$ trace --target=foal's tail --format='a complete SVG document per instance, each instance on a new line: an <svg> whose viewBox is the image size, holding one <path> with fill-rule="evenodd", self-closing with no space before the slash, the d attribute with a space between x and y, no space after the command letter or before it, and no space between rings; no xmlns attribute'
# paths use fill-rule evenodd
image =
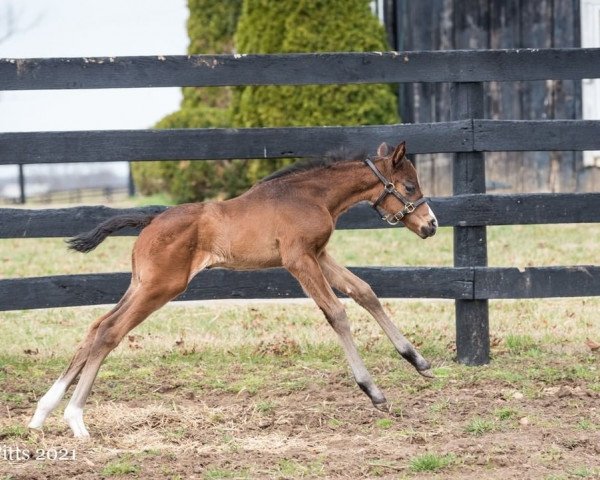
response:
<svg viewBox="0 0 600 480"><path fill-rule="evenodd" d="M129 227L139 227L143 228L147 226L158 213L135 213L112 217L105 221L89 232L83 233L67 240L69 248L83 253L87 253L97 247L106 237L119 230Z"/></svg>

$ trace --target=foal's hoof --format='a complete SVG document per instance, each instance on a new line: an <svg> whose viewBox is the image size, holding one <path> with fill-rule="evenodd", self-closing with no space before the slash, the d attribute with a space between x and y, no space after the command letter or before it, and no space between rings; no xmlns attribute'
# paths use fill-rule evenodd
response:
<svg viewBox="0 0 600 480"><path fill-rule="evenodd" d="M377 409L385 413L389 413L390 412L390 408L388 403L385 401L381 403L373 403L373 406Z"/></svg>
<svg viewBox="0 0 600 480"><path fill-rule="evenodd" d="M423 370L417 370L419 374L423 376L424 377L429 378L431 379L436 378L432 371L430 369L427 369Z"/></svg>

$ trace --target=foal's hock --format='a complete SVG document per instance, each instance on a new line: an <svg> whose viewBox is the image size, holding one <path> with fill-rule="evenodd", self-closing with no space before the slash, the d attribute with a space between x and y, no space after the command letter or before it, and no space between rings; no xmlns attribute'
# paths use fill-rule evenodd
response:
<svg viewBox="0 0 600 480"><path fill-rule="evenodd" d="M339 338L357 383L378 409L387 410L386 399L369 374L352 339L344 307L332 289L345 293L366 309L375 318L400 354L424 376L431 376L428 363L404 337L387 315L369 285L335 262L325 249L340 214L358 202L369 201L384 220L394 225L400 222L423 239L435 235L437 221L421 192L415 169L405 157L405 146L403 142L390 153L386 144L382 144L373 158L328 159L308 164L296 164L267 177L241 196L226 201L189 204L173 207L158 215L127 215L111 218L91 231L69 240L70 248L83 252L91 251L113 232L126 227L143 227L132 252L132 276L130 286L115 307L92 323L84 339L77 347L69 366L40 400L29 427L41 428L46 418L59 403L70 386L81 375L63 416L76 437L89 437L83 418L83 408L101 364L127 333L142 322L153 312L183 292L192 278L205 268L258 269L283 266L297 279L307 294L315 300Z"/></svg>

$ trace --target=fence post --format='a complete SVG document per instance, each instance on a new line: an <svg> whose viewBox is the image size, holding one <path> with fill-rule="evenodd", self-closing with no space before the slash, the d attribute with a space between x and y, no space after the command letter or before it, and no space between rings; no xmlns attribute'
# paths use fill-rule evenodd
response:
<svg viewBox="0 0 600 480"><path fill-rule="evenodd" d="M24 164L20 163L18 165L18 170L19 192L19 203L21 204L25 204L26 202L25 181L24 168Z"/></svg>
<svg viewBox="0 0 600 480"><path fill-rule="evenodd" d="M489 319L488 300L455 300L457 361L467 365L481 365L489 362ZM487 254L486 227L454 227L454 267L487 266ZM453 166L453 194L485 193L485 161L483 152L465 152L456 154ZM483 82L453 83L452 94L452 111L454 120L483 118L484 114Z"/></svg>
<svg viewBox="0 0 600 480"><path fill-rule="evenodd" d="M134 197L136 193L135 189L135 185L132 166L132 162L128 162L128 196L130 197Z"/></svg>

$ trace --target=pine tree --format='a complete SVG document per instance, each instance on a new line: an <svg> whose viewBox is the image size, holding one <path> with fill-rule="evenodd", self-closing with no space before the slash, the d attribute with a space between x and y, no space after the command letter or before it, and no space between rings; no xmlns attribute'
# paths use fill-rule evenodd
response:
<svg viewBox="0 0 600 480"><path fill-rule="evenodd" d="M190 15L188 30L190 37L189 54L214 53L232 53L235 33L235 50L241 53L348 52L383 51L387 49L384 29L371 11L368 0L228 0L217 2L213 0L188 0ZM158 123L157 128L251 127L390 124L398 122L397 103L391 85L354 84L350 85L269 86L226 88L185 88L181 109ZM194 201L221 196L230 197L241 193L259 179L293 160L279 159L268 161L263 160L153 162L136 165L134 172L138 186L143 194L167 189L177 202Z"/></svg>
<svg viewBox="0 0 600 480"><path fill-rule="evenodd" d="M133 165L134 178L139 191L146 195L162 192L168 192L177 203L196 201L217 196L227 188L228 169L235 168L229 162L197 161L175 161L141 162ZM188 0L189 16L187 26L190 42L188 54L232 53L233 49L233 38L241 8L242 0ZM183 98L180 109L164 118L155 126L159 129L229 127L232 123L231 109L232 89L228 87L207 87L203 88L185 87L183 91Z"/></svg>
<svg viewBox="0 0 600 480"><path fill-rule="evenodd" d="M368 0L281 0L274 2L267 0L245 0L236 35L236 49L242 53L356 52L387 50L385 31L371 11ZM390 124L399 122L396 97L390 85L352 85L265 86L250 86L240 88L234 98L234 121L240 127L346 125ZM251 184L263 176L291 161L278 160L274 162L254 161L247 163L247 183Z"/></svg>

